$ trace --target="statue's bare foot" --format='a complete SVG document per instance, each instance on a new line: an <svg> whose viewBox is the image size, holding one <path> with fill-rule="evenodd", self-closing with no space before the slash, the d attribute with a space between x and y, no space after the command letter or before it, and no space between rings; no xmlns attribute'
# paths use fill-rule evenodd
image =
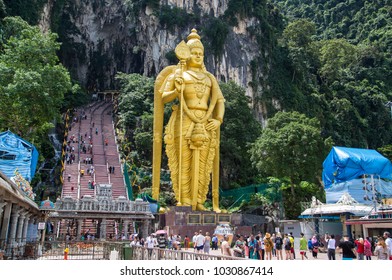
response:
<svg viewBox="0 0 392 280"><path fill-rule="evenodd" d="M196 210L201 211L209 211L203 206L205 205L199 204L197 204L196 209Z"/></svg>
<svg viewBox="0 0 392 280"><path fill-rule="evenodd" d="M219 207L215 207L214 206L213 211L217 213L221 213L222 211Z"/></svg>

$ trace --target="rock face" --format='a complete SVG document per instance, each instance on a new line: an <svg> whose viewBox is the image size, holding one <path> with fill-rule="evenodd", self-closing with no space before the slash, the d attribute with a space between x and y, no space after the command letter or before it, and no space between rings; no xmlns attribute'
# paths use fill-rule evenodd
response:
<svg viewBox="0 0 392 280"><path fill-rule="evenodd" d="M62 42L62 47L60 55L62 63L70 70L74 78L90 90L94 88L101 90L118 88L115 78L116 72L138 73L153 77L166 66L173 63L168 61L167 57L175 48L178 43L186 38L192 28L200 30L200 26L187 26L167 28L160 23L159 16L156 8L136 4L144 1L118 0L97 1L93 0L77 0L67 1L60 7L53 7L53 0L49 0L45 11L62 11L56 15L58 23L54 31L58 33ZM211 72L220 80L226 82L231 80L246 88L247 95L254 98L256 94L248 84L252 81L251 64L262 51L254 38L248 32L248 28L258 23L253 19L238 20L237 27L230 27L223 48L218 57L214 56L210 50L206 48L205 61L207 69ZM183 10L189 15L198 14L201 19L223 16L227 8L229 0L161 0L159 6L176 7ZM47 12L40 26L48 26ZM206 45L206 41L201 30L202 41ZM258 69L268 69L260 64Z"/></svg>

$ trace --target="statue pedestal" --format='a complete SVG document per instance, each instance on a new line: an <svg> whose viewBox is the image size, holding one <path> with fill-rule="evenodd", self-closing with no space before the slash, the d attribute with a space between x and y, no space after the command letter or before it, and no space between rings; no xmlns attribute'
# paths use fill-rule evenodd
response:
<svg viewBox="0 0 392 280"><path fill-rule="evenodd" d="M203 235L208 231L211 237L219 224L228 224L232 227L234 234L239 234L250 235L252 232L252 226L244 226L242 214L217 213L213 211L192 211L191 206L177 206L171 207L167 213L161 214L160 221L160 227L166 229L169 234L177 235L179 233L183 239L187 235L191 240L196 231L197 232L202 231Z"/></svg>

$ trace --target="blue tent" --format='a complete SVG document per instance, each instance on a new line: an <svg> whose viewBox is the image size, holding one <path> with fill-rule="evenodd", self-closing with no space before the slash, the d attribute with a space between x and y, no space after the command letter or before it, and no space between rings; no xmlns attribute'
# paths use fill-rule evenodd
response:
<svg viewBox="0 0 392 280"><path fill-rule="evenodd" d="M14 176L16 169L20 175L21 174L23 178L29 182L31 182L32 178L34 177L38 161L38 152L34 145L25 140L9 131L4 132L0 133L0 169L6 176L10 178Z"/></svg>
<svg viewBox="0 0 392 280"><path fill-rule="evenodd" d="M392 164L390 161L375 150L340 147L333 147L323 163L323 172L322 176L325 189L331 188L333 184L345 182L354 179L356 179L363 175L374 175L382 179L392 180Z"/></svg>

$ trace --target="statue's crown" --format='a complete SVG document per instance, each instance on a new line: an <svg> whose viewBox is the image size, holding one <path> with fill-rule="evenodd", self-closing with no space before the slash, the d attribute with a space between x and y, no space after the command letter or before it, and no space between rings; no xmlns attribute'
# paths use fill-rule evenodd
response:
<svg viewBox="0 0 392 280"><path fill-rule="evenodd" d="M197 32L197 30L193 28L191 31L191 32L187 37L187 45L188 45L190 49L195 48L195 47L200 48L204 51L204 47L202 43L201 42L200 37Z"/></svg>

